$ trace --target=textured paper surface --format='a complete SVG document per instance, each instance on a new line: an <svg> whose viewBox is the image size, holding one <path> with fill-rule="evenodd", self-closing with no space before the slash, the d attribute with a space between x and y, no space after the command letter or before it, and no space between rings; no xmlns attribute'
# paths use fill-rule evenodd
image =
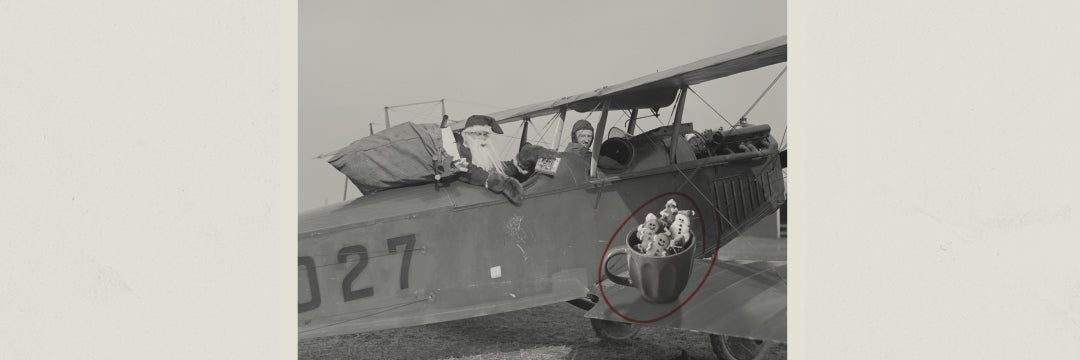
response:
<svg viewBox="0 0 1080 360"><path fill-rule="evenodd" d="M296 3L188 1L6 2L0 8L0 156L0 291L5 297L0 357L15 359L56 358L256 359L296 357L295 212L297 208ZM1077 221L1076 146L1074 66L1080 57L1067 40L1080 37L1078 5L972 1L869 3L856 0L789 4L789 141L795 149L790 156L789 359L851 359L1080 358L1080 278L1073 232ZM616 18L611 26L676 26ZM639 56L664 50L663 44L644 44ZM573 31L576 25L550 21L544 25ZM606 49L598 44L595 52L560 56L603 56ZM576 32L566 38L603 42ZM495 11L471 17L508 16Z"/></svg>

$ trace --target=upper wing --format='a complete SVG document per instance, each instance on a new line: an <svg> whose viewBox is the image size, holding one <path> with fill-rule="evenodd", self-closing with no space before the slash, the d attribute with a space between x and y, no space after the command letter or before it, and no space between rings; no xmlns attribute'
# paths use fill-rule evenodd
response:
<svg viewBox="0 0 1080 360"><path fill-rule="evenodd" d="M536 103L489 114L501 123L513 122L526 117L530 118L558 113L563 107L581 112L589 111L597 107L601 98L611 101L610 109L621 109L663 107L671 103L675 98L676 91L681 87L692 85L786 61L786 35L757 44L748 46L725 53L614 85L581 94ZM455 130L460 130L464 125L464 121L450 126Z"/></svg>

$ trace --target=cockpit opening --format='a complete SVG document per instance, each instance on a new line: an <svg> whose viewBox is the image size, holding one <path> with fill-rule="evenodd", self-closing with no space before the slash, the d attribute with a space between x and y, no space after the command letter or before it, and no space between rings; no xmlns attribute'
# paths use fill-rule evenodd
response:
<svg viewBox="0 0 1080 360"><path fill-rule="evenodd" d="M622 137L613 137L608 139L601 145L598 163L598 167L609 172L619 172L624 171L629 168L634 159L635 152L634 147L630 141Z"/></svg>

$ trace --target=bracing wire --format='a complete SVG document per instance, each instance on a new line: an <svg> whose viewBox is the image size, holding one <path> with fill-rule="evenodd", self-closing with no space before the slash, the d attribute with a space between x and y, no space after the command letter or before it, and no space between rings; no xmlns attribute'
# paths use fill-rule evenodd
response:
<svg viewBox="0 0 1080 360"><path fill-rule="evenodd" d="M782 70L770 84L746 111L739 119L744 119L752 110L765 95L776 83L780 78L786 71L787 67L785 66Z"/></svg>
<svg viewBox="0 0 1080 360"><path fill-rule="evenodd" d="M393 111L398 111L413 114L413 118L410 119L422 118L420 119L426 119L434 117L434 115L430 113L435 110L434 109L433 105L426 113L422 113L402 108L392 108L388 110Z"/></svg>
<svg viewBox="0 0 1080 360"><path fill-rule="evenodd" d="M784 132L782 138L778 147L782 152L785 148L784 149L786 139L786 135L788 128L785 126Z"/></svg>
<svg viewBox="0 0 1080 360"><path fill-rule="evenodd" d="M541 129L539 138L538 143L544 143L545 135L546 137L547 132L551 126L558 114L554 114L551 119L550 119L546 122L545 127Z"/></svg>
<svg viewBox="0 0 1080 360"><path fill-rule="evenodd" d="M598 101L594 108L589 111L584 119L584 120L588 120L588 119L600 106L603 102L604 101Z"/></svg>
<svg viewBox="0 0 1080 360"><path fill-rule="evenodd" d="M695 95L709 108L715 113L729 125L729 127L734 128L734 125L729 121L718 111L701 96L698 93L688 86L688 89Z"/></svg>
<svg viewBox="0 0 1080 360"><path fill-rule="evenodd" d="M675 113L678 107L677 105L671 107L671 110L669 114L668 121L667 123L663 123L661 120L662 126L666 126L670 125L673 119ZM681 92L680 97L684 97L685 96L685 92ZM660 117L657 117L657 120L660 121ZM680 101L677 97L676 102Z"/></svg>

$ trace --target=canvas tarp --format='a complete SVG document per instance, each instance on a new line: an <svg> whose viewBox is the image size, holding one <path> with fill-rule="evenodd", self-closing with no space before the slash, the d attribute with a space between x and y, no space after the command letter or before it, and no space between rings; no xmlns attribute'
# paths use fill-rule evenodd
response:
<svg viewBox="0 0 1080 360"><path fill-rule="evenodd" d="M438 167L443 177L451 175L447 170L452 170L451 160L443 148L441 130L437 124L424 124L404 123L356 141L330 155L328 162L348 177L359 190L365 194L381 190L435 181L436 169Z"/></svg>

